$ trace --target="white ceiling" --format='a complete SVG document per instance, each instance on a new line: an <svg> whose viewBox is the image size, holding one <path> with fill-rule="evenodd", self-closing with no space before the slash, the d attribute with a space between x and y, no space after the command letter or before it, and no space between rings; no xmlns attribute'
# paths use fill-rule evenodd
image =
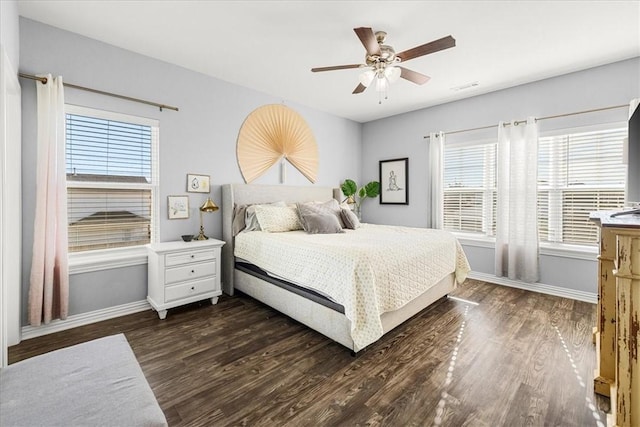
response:
<svg viewBox="0 0 640 427"><path fill-rule="evenodd" d="M359 122L364 122L629 58L640 56L640 1L163 1L102 0L98 1L22 1L18 2L20 15L234 83ZM355 27L370 27L388 32L387 43L399 52L450 34L458 41L456 47L402 63L406 67L430 76L431 80L422 87L401 79L391 87L387 99L378 105L378 94L371 88L358 96L350 94L358 83L358 69L311 73L311 67L364 63L364 48L353 31ZM450 89L478 81L478 87L460 91Z"/></svg>

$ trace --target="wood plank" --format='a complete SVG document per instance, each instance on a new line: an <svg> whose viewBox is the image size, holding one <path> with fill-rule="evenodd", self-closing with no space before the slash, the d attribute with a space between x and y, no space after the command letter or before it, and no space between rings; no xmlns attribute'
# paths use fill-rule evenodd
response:
<svg viewBox="0 0 640 427"><path fill-rule="evenodd" d="M481 303L475 307L456 300L444 300L413 317L354 358L347 349L299 323L246 296L222 297L216 306L205 301L171 310L166 320L159 320L152 310L29 340L9 349L10 363L59 348L120 332L124 332L171 426L278 425L434 425L437 419L443 426L550 425L576 426L595 425L596 415L603 421L608 402L595 398L591 386L596 352L591 342L591 327L595 322L596 305L470 280L454 291L455 296ZM455 349L458 349L450 383L445 384Z"/></svg>

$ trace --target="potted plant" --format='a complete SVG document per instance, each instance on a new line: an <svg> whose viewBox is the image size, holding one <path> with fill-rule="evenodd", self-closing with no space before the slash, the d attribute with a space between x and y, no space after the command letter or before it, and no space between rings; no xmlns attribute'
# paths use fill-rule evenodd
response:
<svg viewBox="0 0 640 427"><path fill-rule="evenodd" d="M341 189L346 198L346 202L355 206L353 209L359 219L361 215L361 204L367 197L374 198L378 196L380 191L380 185L378 181L371 181L362 187L358 188L357 184L352 179L346 179L341 185Z"/></svg>

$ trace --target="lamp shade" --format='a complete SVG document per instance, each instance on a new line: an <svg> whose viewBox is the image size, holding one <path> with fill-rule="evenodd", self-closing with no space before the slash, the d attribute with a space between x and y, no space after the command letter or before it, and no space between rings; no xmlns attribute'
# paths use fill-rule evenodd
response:
<svg viewBox="0 0 640 427"><path fill-rule="evenodd" d="M384 72L385 76L391 84L397 82L401 75L401 69L397 67L393 66L387 66Z"/></svg>
<svg viewBox="0 0 640 427"><path fill-rule="evenodd" d="M378 92L384 92L387 90L388 86L388 81L384 74L385 73L381 73L376 76L376 83L375 90Z"/></svg>
<svg viewBox="0 0 640 427"><path fill-rule="evenodd" d="M362 85L366 87L370 85L372 81L375 76L375 72L373 70L369 69L365 71L359 75L359 80Z"/></svg>
<svg viewBox="0 0 640 427"><path fill-rule="evenodd" d="M212 200L209 196L206 201L199 207L200 211L205 212L213 212L218 210L219 208Z"/></svg>

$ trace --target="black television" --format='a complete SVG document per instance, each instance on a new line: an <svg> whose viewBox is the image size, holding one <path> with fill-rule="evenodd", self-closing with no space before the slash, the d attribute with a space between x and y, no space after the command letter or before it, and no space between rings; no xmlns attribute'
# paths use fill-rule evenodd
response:
<svg viewBox="0 0 640 427"><path fill-rule="evenodd" d="M628 122L628 153L627 181L626 206L633 206L640 205L640 106L634 112Z"/></svg>

